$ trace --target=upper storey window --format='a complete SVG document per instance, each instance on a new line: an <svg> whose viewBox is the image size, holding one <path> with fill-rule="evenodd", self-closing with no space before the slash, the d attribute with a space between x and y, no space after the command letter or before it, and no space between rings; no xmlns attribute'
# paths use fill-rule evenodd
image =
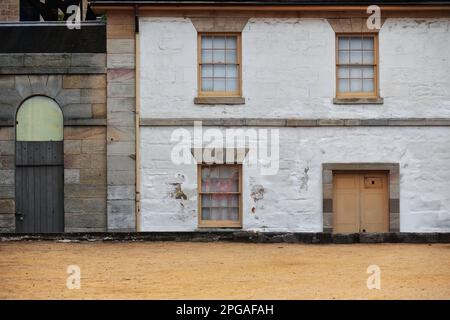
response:
<svg viewBox="0 0 450 320"><path fill-rule="evenodd" d="M241 38L239 33L200 33L198 38L199 46L199 96L225 97L229 96L233 97L241 96Z"/></svg>
<svg viewBox="0 0 450 320"><path fill-rule="evenodd" d="M349 98L374 97L378 97L378 80L377 76L378 70L378 54L377 49L378 43L376 34L347 34L343 35L337 35L337 54L336 58L337 64L336 68L337 80L337 97Z"/></svg>

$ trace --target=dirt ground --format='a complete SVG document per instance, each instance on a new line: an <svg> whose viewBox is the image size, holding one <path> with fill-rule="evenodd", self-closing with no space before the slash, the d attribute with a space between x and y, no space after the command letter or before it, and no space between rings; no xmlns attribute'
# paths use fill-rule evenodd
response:
<svg viewBox="0 0 450 320"><path fill-rule="evenodd" d="M210 243L147 242L135 243L96 243L10 242L0 244L0 299L7 299L450 299L450 244L384 244L322 245L276 244ZM81 288L69 290L66 286L68 265L79 265L81 272ZM381 290L368 289L366 283L369 276L367 269L369 265L379 265L381 272Z"/></svg>

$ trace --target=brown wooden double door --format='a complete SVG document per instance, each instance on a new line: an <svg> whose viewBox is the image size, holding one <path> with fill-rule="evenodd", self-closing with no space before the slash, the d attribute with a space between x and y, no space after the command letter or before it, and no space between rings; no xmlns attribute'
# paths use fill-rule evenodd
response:
<svg viewBox="0 0 450 320"><path fill-rule="evenodd" d="M333 176L333 232L340 233L367 232L389 232L389 211L388 174L383 172L351 173L335 173Z"/></svg>

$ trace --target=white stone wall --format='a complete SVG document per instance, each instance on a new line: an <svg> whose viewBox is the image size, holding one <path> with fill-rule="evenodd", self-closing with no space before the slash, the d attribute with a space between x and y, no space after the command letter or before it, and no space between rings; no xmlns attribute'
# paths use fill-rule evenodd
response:
<svg viewBox="0 0 450 320"><path fill-rule="evenodd" d="M279 117L330 118L450 117L450 19L387 19L379 33L380 65L380 93L385 101L383 105L335 105L331 102L335 94L335 33L325 19L268 19L251 18L242 32L243 52L243 93L247 104L240 106L214 106L210 108L194 104L193 100L197 93L197 33L189 18L140 18L141 49L141 95L142 117L186 117L275 118Z"/></svg>
<svg viewBox="0 0 450 320"><path fill-rule="evenodd" d="M279 129L280 143L280 167L277 175L262 175L258 168L244 164L243 169L243 228L248 230L271 231L322 232L322 163L337 162L394 162L400 164L400 210L401 232L413 232L450 231L450 140L449 129L442 127L416 128L406 127L362 127L342 128L287 128ZM142 127L141 132L141 194L142 216L141 221L142 231L188 231L197 229L197 169L195 164L185 165L175 165L171 160L172 149L178 142L171 142L171 134L177 127ZM256 200L250 193L261 185L264 189L263 199ZM178 185L187 199L176 199Z"/></svg>
<svg viewBox="0 0 450 320"><path fill-rule="evenodd" d="M322 19L250 19L243 31L243 93L247 102L241 106L213 106L195 105L193 101L197 93L197 32L188 18L140 18L141 52L141 118L327 118L331 119L352 118L450 118L450 19L387 19L379 33L380 53L380 92L385 101L383 105L335 105L331 102L335 94L335 35L327 21ZM322 231L322 163L337 162L387 162L400 164L400 227L403 232L450 231L450 127L320 127L316 128L280 128L280 170L276 176L262 176L258 169L244 165L243 174L244 200L243 213L244 230L314 232ZM197 165L174 165L170 157L173 145L170 141L171 133L178 128L164 127L141 127L141 231L188 231L197 229ZM265 189L263 199L255 200L251 194L258 185ZM181 192L187 199L177 199Z"/></svg>

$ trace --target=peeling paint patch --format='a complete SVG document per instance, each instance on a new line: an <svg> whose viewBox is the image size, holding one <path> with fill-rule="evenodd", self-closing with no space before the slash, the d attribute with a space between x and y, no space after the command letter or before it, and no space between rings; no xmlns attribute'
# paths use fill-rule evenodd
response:
<svg viewBox="0 0 450 320"><path fill-rule="evenodd" d="M302 177L300 179L300 189L303 190L303 189L308 190L309 173L308 175L308 173L310 169L309 167L306 167L304 170Z"/></svg>
<svg viewBox="0 0 450 320"><path fill-rule="evenodd" d="M187 200L187 196L186 195L183 191L181 187L181 183L172 183L171 185L175 186L174 187L172 191L170 193L170 197L175 198L173 199L178 199Z"/></svg>
<svg viewBox="0 0 450 320"><path fill-rule="evenodd" d="M264 198L264 195L265 191L263 186L261 185L254 185L251 190L251 194L250 195L251 197L254 201L256 203Z"/></svg>

